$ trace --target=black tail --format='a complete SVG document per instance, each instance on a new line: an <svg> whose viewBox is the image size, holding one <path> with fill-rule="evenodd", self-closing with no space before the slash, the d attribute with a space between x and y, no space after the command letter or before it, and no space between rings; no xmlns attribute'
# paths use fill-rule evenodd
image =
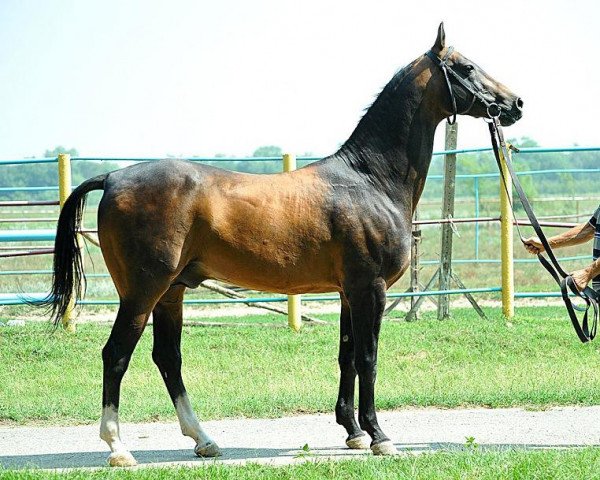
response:
<svg viewBox="0 0 600 480"><path fill-rule="evenodd" d="M66 201L60 213L55 240L53 270L52 290L48 296L41 302L42 306L46 306L56 327L69 308L71 303L82 296L85 286L85 276L83 270L81 251L77 236L80 227L86 200L87 193L94 190L103 190L105 181L108 174L104 174L85 181L74 190Z"/></svg>

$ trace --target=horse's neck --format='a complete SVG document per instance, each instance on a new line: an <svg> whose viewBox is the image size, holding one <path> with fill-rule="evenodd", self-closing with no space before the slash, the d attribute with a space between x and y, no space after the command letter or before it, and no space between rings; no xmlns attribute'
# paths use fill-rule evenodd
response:
<svg viewBox="0 0 600 480"><path fill-rule="evenodd" d="M351 136L335 156L340 158L351 168L366 178L372 187L384 191L389 197L410 207L414 210L423 190L432 155L435 130L441 119L440 115L432 111L426 98L426 85L418 85L415 78L414 68L405 73L403 79L393 84L394 80L387 85L360 122Z"/></svg>

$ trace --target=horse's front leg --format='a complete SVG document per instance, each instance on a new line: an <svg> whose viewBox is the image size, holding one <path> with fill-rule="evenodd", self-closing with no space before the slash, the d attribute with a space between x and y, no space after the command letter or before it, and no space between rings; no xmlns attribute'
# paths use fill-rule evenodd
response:
<svg viewBox="0 0 600 480"><path fill-rule="evenodd" d="M343 426L346 430L348 434L346 441L346 445L352 449L369 449L369 444L367 438L356 422L355 417L354 404L355 382L357 373L355 367L354 354L354 337L352 329L351 314L349 305L343 295L341 295L340 336L339 353L338 360L340 371L340 377L339 392L335 410L337 423Z"/></svg>
<svg viewBox="0 0 600 480"><path fill-rule="evenodd" d="M384 279L378 278L365 287L351 287L345 293L350 306L355 346L355 366L359 379L359 413L358 418L360 427L371 436L371 451L377 455L389 455L397 452L395 446L383 432L378 424L375 408L374 389L376 377L378 340L385 303L385 295L386 285Z"/></svg>

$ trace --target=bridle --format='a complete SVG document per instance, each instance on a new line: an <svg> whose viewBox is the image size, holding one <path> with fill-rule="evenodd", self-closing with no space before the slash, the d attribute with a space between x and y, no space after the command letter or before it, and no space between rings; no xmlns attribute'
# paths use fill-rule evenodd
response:
<svg viewBox="0 0 600 480"><path fill-rule="evenodd" d="M537 255L539 261L550 274L560 287L561 295L573 326L579 339L584 343L593 340L596 335L600 309L600 294L588 286L581 293L577 288L573 279L560 265L536 217L517 176L508 153L509 146L505 142L499 118L501 113L499 105L486 99L481 91L476 90L447 64L448 60L454 49L450 46L443 58L438 57L435 53L430 50L425 54L440 67L444 74L452 105L452 119L446 118L449 124L455 124L457 114L464 114L470 111L477 99L486 107L489 128L493 149L502 180L503 187L507 193L516 227L522 242L525 244L525 240L520 231L520 225L516 218L512 201L509 192L510 184L504 174L503 163L508 171L516 192L535 232L543 246L548 258L541 253ZM472 95L471 102L466 110L457 112L456 99L449 76L453 77L464 89ZM581 299L586 303L583 307L574 305L570 297L570 292ZM578 319L576 311L584 312L582 322Z"/></svg>
<svg viewBox="0 0 600 480"><path fill-rule="evenodd" d="M446 54L441 58L430 50L426 52L426 55L439 66L444 74L445 79L451 100L452 108L452 121L449 116L447 120L449 124L455 124L457 114L465 114L469 112L477 99L485 106L489 119L499 117L501 110L499 106L494 102L490 102L484 95L482 91L475 90L472 85L452 69L447 62L450 56L454 52L454 47L450 46L447 50ZM453 77L464 89L472 95L471 103L464 111L460 112L457 111L456 99L454 91L450 80L449 75Z"/></svg>

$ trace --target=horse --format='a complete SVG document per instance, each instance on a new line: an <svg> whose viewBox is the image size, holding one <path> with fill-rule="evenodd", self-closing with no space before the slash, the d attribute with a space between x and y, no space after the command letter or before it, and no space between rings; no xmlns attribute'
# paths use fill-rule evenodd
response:
<svg viewBox="0 0 600 480"><path fill-rule="evenodd" d="M109 465L132 466L137 462L120 439L118 415L121 382L140 337L152 313L154 341L152 354L173 403L183 434L195 440L195 453L202 458L221 455L219 447L202 428L192 408L181 374L182 301L186 288L194 288L211 278L251 289L286 294L338 292L341 302L338 363L340 371L339 391L335 409L336 422L347 430L346 446L353 449L371 449L373 454L395 454L397 449L378 424L374 400L378 342L387 289L401 277L409 265L412 217L423 190L431 158L436 127L443 119L457 113L478 117L489 116L489 104L495 104L501 125L511 125L522 117L523 101L466 57L446 46L444 27L441 23L432 49L397 72L372 103L346 142L334 154L292 172L263 175L239 173L174 159L138 164L89 179L76 188L65 203L58 220L51 291L46 301L55 324L81 294L85 280L77 237L88 191L104 190L98 209L98 236L103 256L121 301L108 341L102 351L103 385L100 436L110 447ZM354 412L355 377L359 380L358 423Z"/></svg>

